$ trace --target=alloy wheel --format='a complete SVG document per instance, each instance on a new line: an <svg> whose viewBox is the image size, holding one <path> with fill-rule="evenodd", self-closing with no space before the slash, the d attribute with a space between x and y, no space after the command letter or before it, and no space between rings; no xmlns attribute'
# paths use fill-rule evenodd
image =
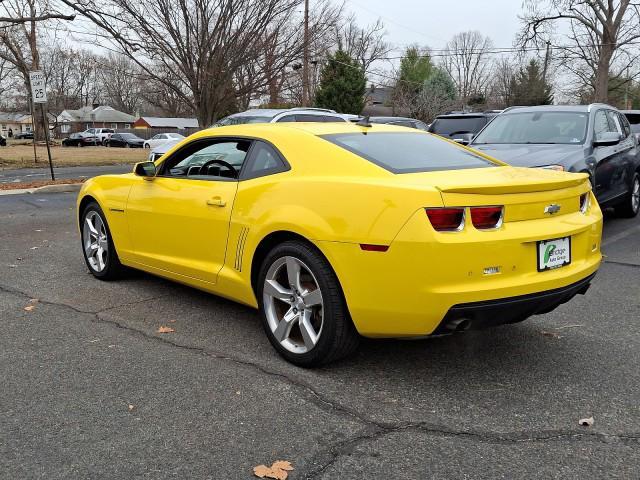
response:
<svg viewBox="0 0 640 480"><path fill-rule="evenodd" d="M636 176L635 178L631 195L631 205L633 212L637 212L640 207L640 177Z"/></svg>
<svg viewBox="0 0 640 480"><path fill-rule="evenodd" d="M89 264L92 269L97 272L101 272L106 268L108 256L108 238L104 221L96 211L90 209L85 216L83 227L83 244L86 257Z"/></svg>
<svg viewBox="0 0 640 480"><path fill-rule="evenodd" d="M319 284L311 270L298 258L291 256L285 256L277 259L268 270L264 281L263 292L263 300L266 318L272 333L277 341L286 349L292 353L301 354L307 353L315 347L321 335L324 317L323 300Z"/></svg>

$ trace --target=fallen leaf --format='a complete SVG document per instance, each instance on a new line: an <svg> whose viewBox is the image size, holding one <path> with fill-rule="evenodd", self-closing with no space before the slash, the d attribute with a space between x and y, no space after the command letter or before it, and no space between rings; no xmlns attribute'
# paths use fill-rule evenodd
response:
<svg viewBox="0 0 640 480"><path fill-rule="evenodd" d="M157 331L157 333L171 333L175 332L175 329L165 326L160 326Z"/></svg>
<svg viewBox="0 0 640 480"><path fill-rule="evenodd" d="M295 470L289 461L277 460L279 461L276 461L272 464L272 468L278 468L283 470L290 471Z"/></svg>
<svg viewBox="0 0 640 480"><path fill-rule="evenodd" d="M584 418L579 420L579 424L582 426L589 427L593 425L594 423L594 418L592 417L588 417L590 418Z"/></svg>
<svg viewBox="0 0 640 480"><path fill-rule="evenodd" d="M294 469L290 462L281 460L273 462L270 468L265 465L259 465L253 468L254 475L260 478L268 478L276 480L286 480L288 476L288 472Z"/></svg>
<svg viewBox="0 0 640 480"><path fill-rule="evenodd" d="M30 312L34 310L35 308L35 306L33 305L27 305L29 306L25 306L24 309L25 311Z"/></svg>
<svg viewBox="0 0 640 480"><path fill-rule="evenodd" d="M260 478L263 478L272 473L272 469L264 465L258 465L253 468L254 475Z"/></svg>
<svg viewBox="0 0 640 480"><path fill-rule="evenodd" d="M131 411L132 411L136 408L135 407L133 404L129 404L128 406L128 410Z"/></svg>
<svg viewBox="0 0 640 480"><path fill-rule="evenodd" d="M170 320L168 320L168 323L176 323L176 320L174 319Z"/></svg>

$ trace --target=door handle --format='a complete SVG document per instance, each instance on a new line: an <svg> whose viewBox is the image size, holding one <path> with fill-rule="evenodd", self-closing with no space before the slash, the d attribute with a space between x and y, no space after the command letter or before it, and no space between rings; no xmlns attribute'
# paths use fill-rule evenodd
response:
<svg viewBox="0 0 640 480"><path fill-rule="evenodd" d="M213 206L222 207L226 206L226 202L220 197L215 197L206 201L207 205Z"/></svg>

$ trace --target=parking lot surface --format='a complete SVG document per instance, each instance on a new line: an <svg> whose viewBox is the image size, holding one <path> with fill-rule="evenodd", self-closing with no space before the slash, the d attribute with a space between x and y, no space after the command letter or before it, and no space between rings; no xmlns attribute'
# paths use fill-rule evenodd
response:
<svg viewBox="0 0 640 480"><path fill-rule="evenodd" d="M288 459L295 468L288 478L349 479L378 478L435 479L531 478L630 479L640 478L640 219L606 218L603 248L607 258L586 296L579 296L551 313L515 325L417 341L365 340L356 356L321 369L305 371L283 362L269 345L255 310L139 272L113 284L97 281L88 272L82 258L75 220L74 194L0 196L0 478L147 478L249 479L253 466ZM578 420L593 416L593 427L581 427ZM159 326L171 326L175 333L157 334Z"/></svg>

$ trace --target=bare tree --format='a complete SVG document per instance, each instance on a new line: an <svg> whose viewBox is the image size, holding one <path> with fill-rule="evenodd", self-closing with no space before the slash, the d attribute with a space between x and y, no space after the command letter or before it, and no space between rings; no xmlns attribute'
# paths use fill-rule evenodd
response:
<svg viewBox="0 0 640 480"><path fill-rule="evenodd" d="M276 40L270 26L286 22L295 16L300 0L158 0L151 2L143 0L59 0L90 20L111 37L113 42L152 79L173 90L197 115L202 125L208 125L234 107L237 98L262 89L268 84L271 72L280 70L300 56L301 44L290 44L288 35ZM235 82L239 72L253 62L263 67L255 70L256 75L240 85ZM264 43L272 40L276 41L278 54L270 65L264 62ZM163 71L174 72L172 76L158 74L154 68L162 64Z"/></svg>
<svg viewBox="0 0 640 480"><path fill-rule="evenodd" d="M118 110L122 111L135 115L142 105L141 96L143 89L143 83L142 78L147 76L142 74L138 66L129 58L121 54L109 53L97 68L99 78L98 82L101 88L101 98L102 102L107 104Z"/></svg>
<svg viewBox="0 0 640 480"><path fill-rule="evenodd" d="M591 88L594 93L593 97L595 101L608 102L609 82L611 78L617 79L636 64L639 57L637 50L632 48L640 36L640 2L632 0L607 1L601 0L525 0L524 4L528 11L523 17L523 29L519 40L520 46L541 45L553 38L560 22L568 23L570 33L565 36L570 44L559 49L560 60L563 67L574 75L581 83L580 89ZM611 71L617 65L616 72Z"/></svg>
<svg viewBox="0 0 640 480"><path fill-rule="evenodd" d="M473 97L478 95L485 96L491 77L492 63L488 52L492 47L492 42L490 38L483 36L479 31L469 31L456 34L445 46L442 66L455 83L460 100L466 103Z"/></svg>
<svg viewBox="0 0 640 480"><path fill-rule="evenodd" d="M384 23L379 19L373 24L364 27L360 27L357 22L355 15L349 15L341 25L336 28L336 37L337 48L345 52L352 58L358 61L365 73L369 73L374 63L383 59L387 56L392 49L391 45L383 39L386 35Z"/></svg>
<svg viewBox="0 0 640 480"><path fill-rule="evenodd" d="M515 78L517 71L517 63L511 58L504 56L495 62L493 74L493 78L490 91L490 102L499 108L505 108L512 105L515 95Z"/></svg>

